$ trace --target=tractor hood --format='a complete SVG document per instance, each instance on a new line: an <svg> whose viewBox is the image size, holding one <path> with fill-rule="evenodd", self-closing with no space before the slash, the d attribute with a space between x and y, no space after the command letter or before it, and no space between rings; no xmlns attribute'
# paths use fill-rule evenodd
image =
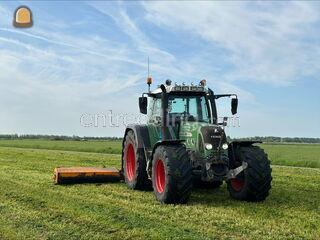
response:
<svg viewBox="0 0 320 240"><path fill-rule="evenodd" d="M205 144L212 144L213 148L212 149L214 150L218 148L222 143L226 142L226 136L224 130L219 125L197 122L189 122L181 124L180 131L180 138L181 140L185 140L186 147L193 150L202 150L198 148L202 146Z"/></svg>

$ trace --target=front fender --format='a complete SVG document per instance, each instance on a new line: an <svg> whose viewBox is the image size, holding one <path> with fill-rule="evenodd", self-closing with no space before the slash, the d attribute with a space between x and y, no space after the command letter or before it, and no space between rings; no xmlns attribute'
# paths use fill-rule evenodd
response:
<svg viewBox="0 0 320 240"><path fill-rule="evenodd" d="M236 160L235 155L235 151L237 147L242 146L247 147L252 145L256 143L263 143L260 141L244 140L242 141L236 140L229 143L228 150L229 160L233 162Z"/></svg>
<svg viewBox="0 0 320 240"><path fill-rule="evenodd" d="M186 140L167 140L163 141L159 141L154 145L151 156L151 161L152 161L155 150L158 146L163 145L177 145L182 143Z"/></svg>

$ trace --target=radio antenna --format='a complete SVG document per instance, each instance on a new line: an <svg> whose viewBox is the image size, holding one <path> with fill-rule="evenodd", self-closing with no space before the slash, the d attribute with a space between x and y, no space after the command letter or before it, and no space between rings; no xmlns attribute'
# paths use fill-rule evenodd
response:
<svg viewBox="0 0 320 240"><path fill-rule="evenodd" d="M149 69L150 71L149 66L149 55L148 58L148 77L150 76L149 73L150 75Z"/></svg>

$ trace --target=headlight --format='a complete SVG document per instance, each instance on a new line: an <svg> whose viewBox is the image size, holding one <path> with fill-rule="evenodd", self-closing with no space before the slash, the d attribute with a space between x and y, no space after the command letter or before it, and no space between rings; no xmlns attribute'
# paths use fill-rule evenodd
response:
<svg viewBox="0 0 320 240"><path fill-rule="evenodd" d="M205 144L206 151L207 150L211 150L212 148L212 144Z"/></svg>
<svg viewBox="0 0 320 240"><path fill-rule="evenodd" d="M226 150L228 149L228 144L226 143L225 142L222 146L223 149Z"/></svg>

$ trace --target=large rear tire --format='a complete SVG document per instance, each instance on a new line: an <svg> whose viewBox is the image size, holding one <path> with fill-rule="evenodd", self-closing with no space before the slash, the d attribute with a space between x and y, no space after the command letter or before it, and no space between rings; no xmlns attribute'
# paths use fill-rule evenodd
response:
<svg viewBox="0 0 320 240"><path fill-rule="evenodd" d="M153 158L152 175L152 180L154 192L156 199L162 203L171 204L182 204L187 202L190 196L192 188L192 167L189 158L188 154L184 145L180 144L171 146L161 145L156 148Z"/></svg>
<svg viewBox="0 0 320 240"><path fill-rule="evenodd" d="M123 160L122 158L123 163L124 173L123 171L125 181L129 189L147 190L151 188L151 183L148 177L146 169L146 161L143 149L138 148L138 144L133 131L129 130L126 135L123 147Z"/></svg>
<svg viewBox="0 0 320 240"><path fill-rule="evenodd" d="M232 197L239 200L252 201L256 202L265 200L269 193L271 186L271 182L272 180L270 162L268 159L267 155L260 147L256 146L249 146L247 147L240 147L236 148L235 152L236 162L232 164L234 167L238 167L244 162L248 163L248 167L234 179L227 181L228 190L231 196Z"/></svg>

